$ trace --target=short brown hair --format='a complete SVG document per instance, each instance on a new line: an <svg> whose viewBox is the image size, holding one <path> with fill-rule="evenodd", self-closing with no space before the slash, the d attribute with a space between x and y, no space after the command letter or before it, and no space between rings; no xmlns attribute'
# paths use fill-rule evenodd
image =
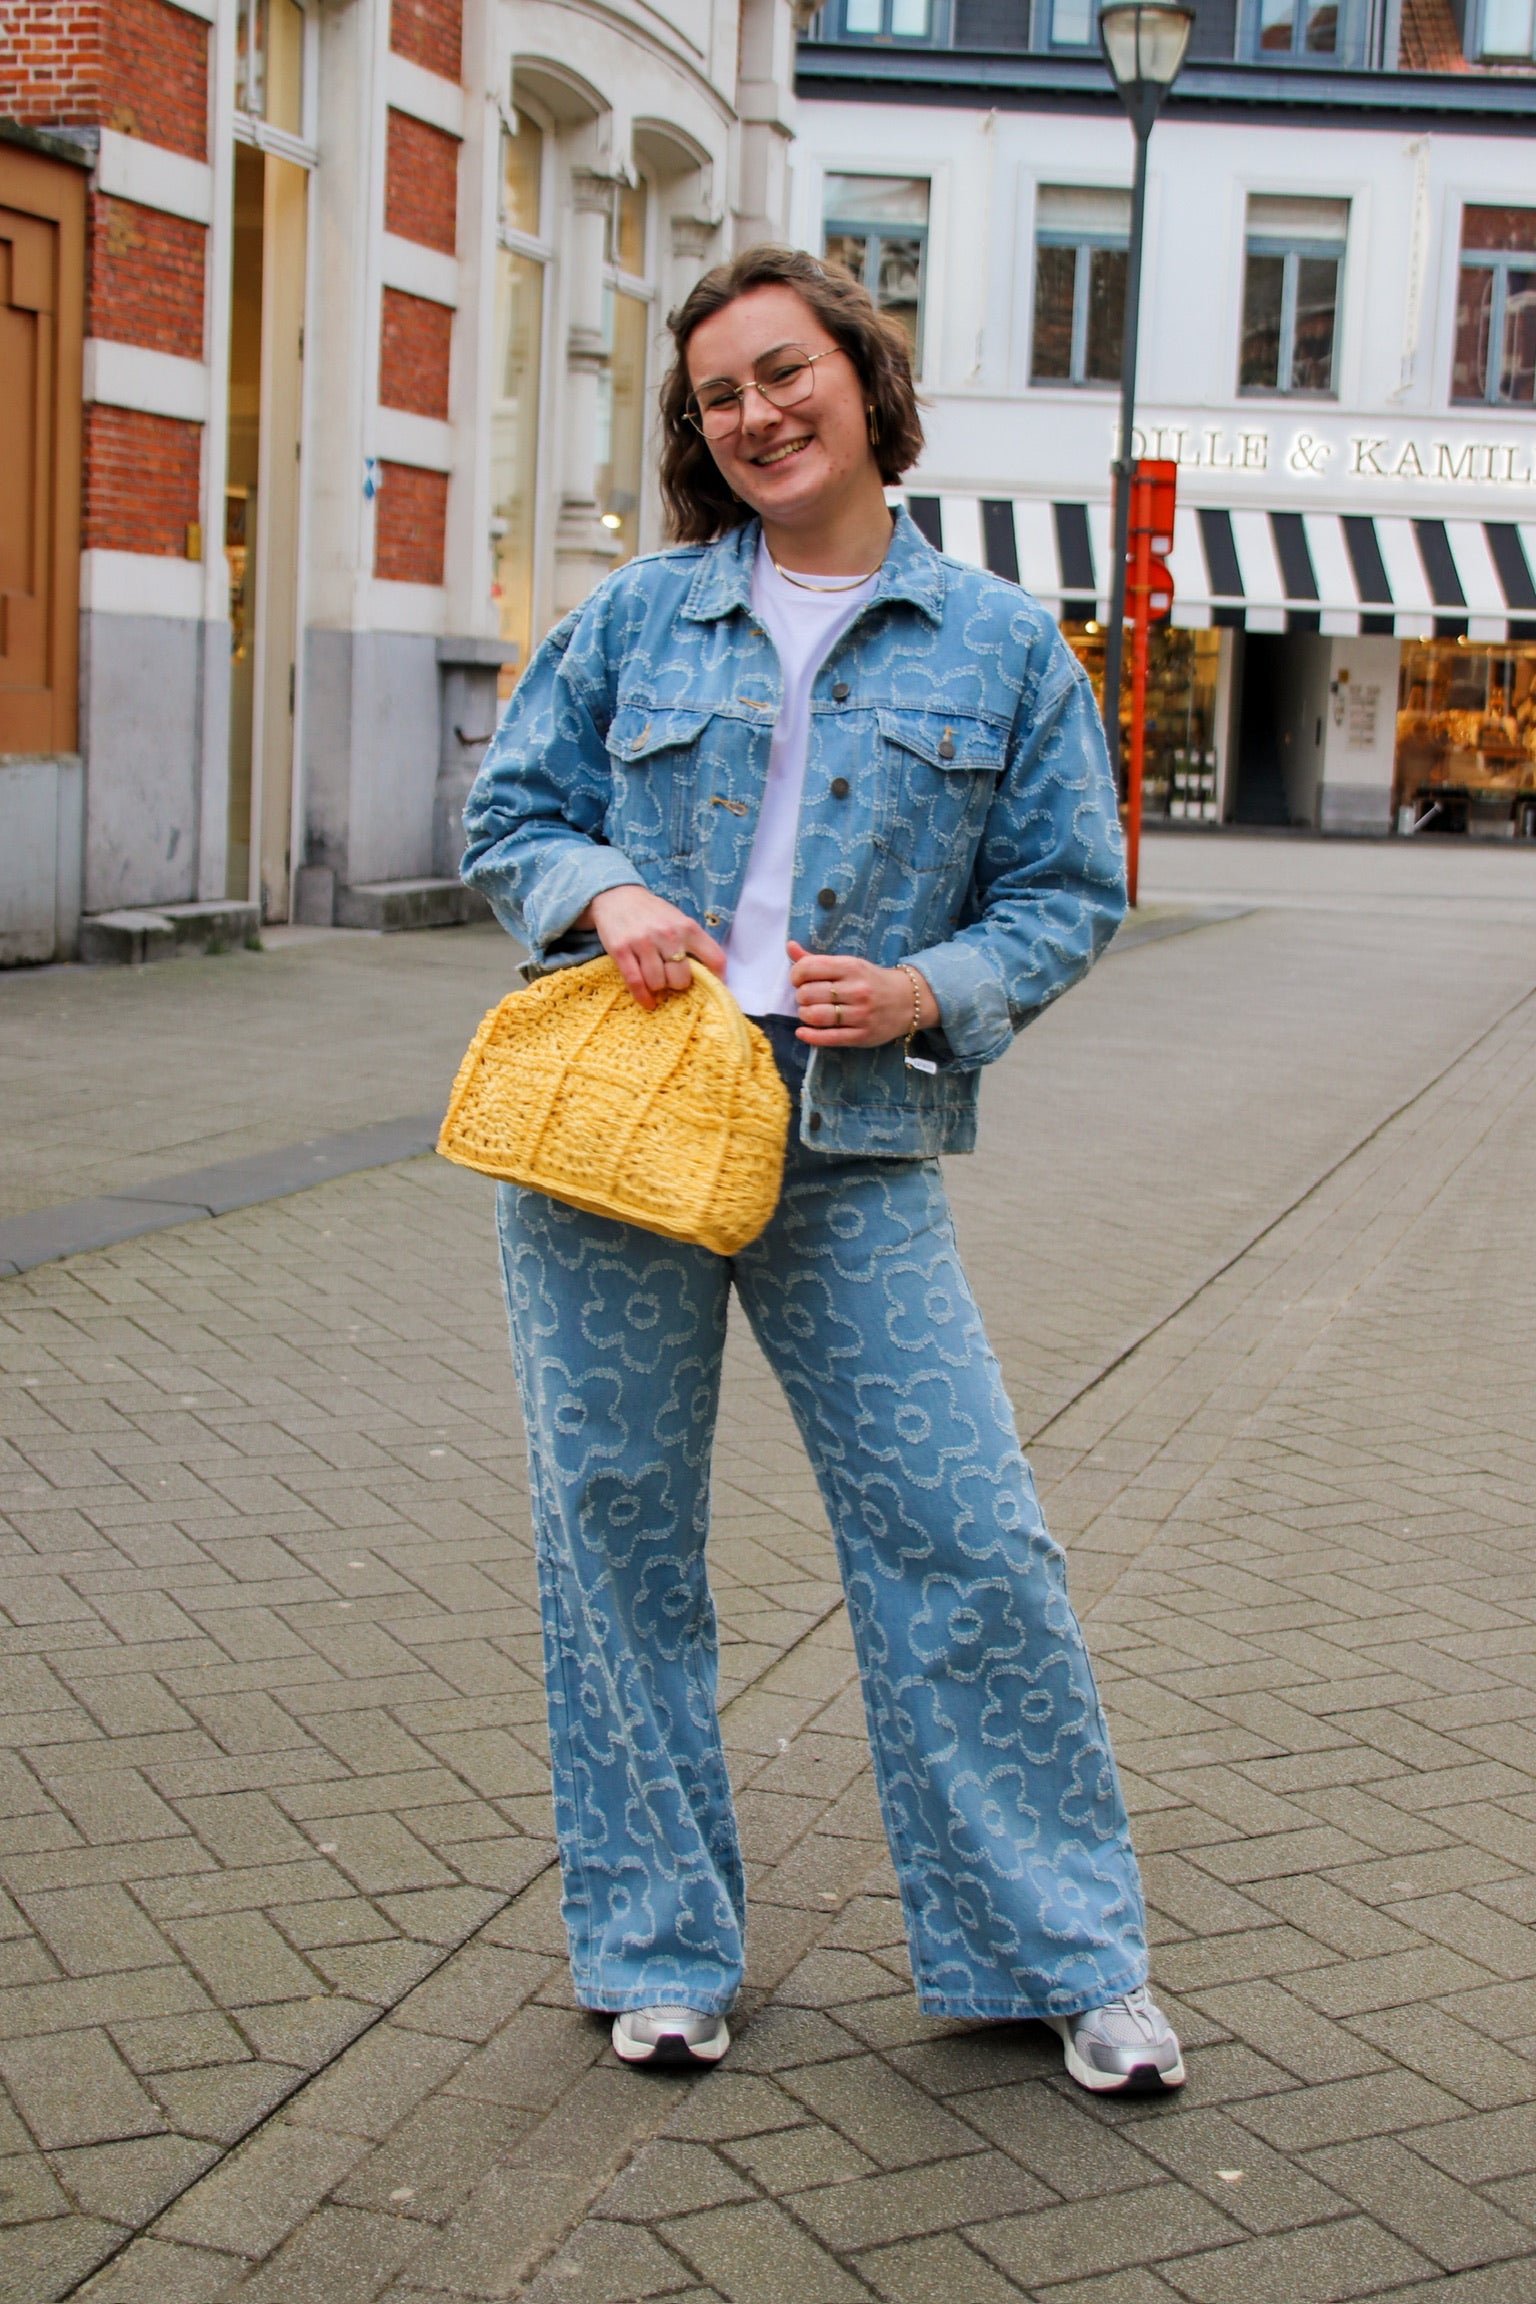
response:
<svg viewBox="0 0 1536 2304"><path fill-rule="evenodd" d="M731 492L702 437L686 415L691 391L685 354L693 331L706 319L740 297L766 285L792 287L853 362L873 416L874 454L883 482L894 485L917 459L924 443L907 339L899 324L877 310L867 290L841 265L792 248L761 243L705 274L667 320L676 351L660 393L661 428L660 487L672 536L681 543L713 541L749 519L751 509Z"/></svg>

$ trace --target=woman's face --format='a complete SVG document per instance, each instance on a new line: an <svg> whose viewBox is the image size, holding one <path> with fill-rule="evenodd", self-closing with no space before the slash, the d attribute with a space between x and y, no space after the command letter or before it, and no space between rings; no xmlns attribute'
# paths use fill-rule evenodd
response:
<svg viewBox="0 0 1536 2304"><path fill-rule="evenodd" d="M698 325L686 346L689 381L696 395L708 383L750 384L758 361L787 346L830 356L815 361L810 397L789 409L776 409L753 388L745 393L739 427L727 437L706 444L731 489L770 525L790 527L824 518L840 499L880 483L869 440L865 397L856 366L793 288L776 283L749 291Z"/></svg>

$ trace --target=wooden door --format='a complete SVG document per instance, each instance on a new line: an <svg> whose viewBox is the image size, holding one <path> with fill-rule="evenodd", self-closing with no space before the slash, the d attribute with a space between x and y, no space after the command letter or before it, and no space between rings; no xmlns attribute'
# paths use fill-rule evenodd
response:
<svg viewBox="0 0 1536 2304"><path fill-rule="evenodd" d="M78 613L84 174L70 165L16 147L0 146L0 407L6 414L0 425L0 753L68 752L76 742Z"/></svg>

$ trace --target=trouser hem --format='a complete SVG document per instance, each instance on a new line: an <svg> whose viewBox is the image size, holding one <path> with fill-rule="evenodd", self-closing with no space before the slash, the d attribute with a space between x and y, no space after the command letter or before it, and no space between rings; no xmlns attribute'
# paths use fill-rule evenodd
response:
<svg viewBox="0 0 1536 2304"><path fill-rule="evenodd" d="M704 1993L680 1985L604 1990L576 1985L574 1989L578 2006L589 2012L612 2016L651 2007L681 2008L696 2014L714 2017L728 2016L734 2008L738 1990L724 1995Z"/></svg>
<svg viewBox="0 0 1536 2304"><path fill-rule="evenodd" d="M1116 1979L1110 1979L1065 2000L1058 1998L1050 2005L1013 1998L992 2000L971 1996L939 1995L917 1988L919 2008L926 2015L943 2018L1017 2022L1028 2021L1044 2022L1056 2017L1074 2017L1101 2006L1147 1984L1148 1971L1145 1965Z"/></svg>

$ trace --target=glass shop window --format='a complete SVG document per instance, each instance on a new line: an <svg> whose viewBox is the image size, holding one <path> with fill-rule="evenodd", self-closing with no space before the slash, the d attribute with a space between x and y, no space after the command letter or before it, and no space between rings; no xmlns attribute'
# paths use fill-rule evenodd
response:
<svg viewBox="0 0 1536 2304"><path fill-rule="evenodd" d="M1349 201L1251 197L1248 203L1245 278L1238 386L1242 392L1329 395L1335 390L1339 298L1349 219Z"/></svg>
<svg viewBox="0 0 1536 2304"><path fill-rule="evenodd" d="M1536 209L1482 206L1464 208L1451 391L1452 401L1531 406L1536 395Z"/></svg>
<svg viewBox="0 0 1536 2304"><path fill-rule="evenodd" d="M1125 190L1040 186L1037 199L1031 382L1086 385L1118 383L1121 371L1131 198Z"/></svg>
<svg viewBox="0 0 1536 2304"><path fill-rule="evenodd" d="M909 338L914 375L920 373L923 298L930 186L927 180L867 175L831 174L824 180L824 254L841 263L868 288L878 308L898 321Z"/></svg>
<svg viewBox="0 0 1536 2304"><path fill-rule="evenodd" d="M542 374L551 251L541 237L544 209L545 137L540 125L519 108L501 138L501 187L495 286L495 363L490 425L492 591L502 637L517 643L518 662L504 671L501 684L505 693L527 665L533 642Z"/></svg>

